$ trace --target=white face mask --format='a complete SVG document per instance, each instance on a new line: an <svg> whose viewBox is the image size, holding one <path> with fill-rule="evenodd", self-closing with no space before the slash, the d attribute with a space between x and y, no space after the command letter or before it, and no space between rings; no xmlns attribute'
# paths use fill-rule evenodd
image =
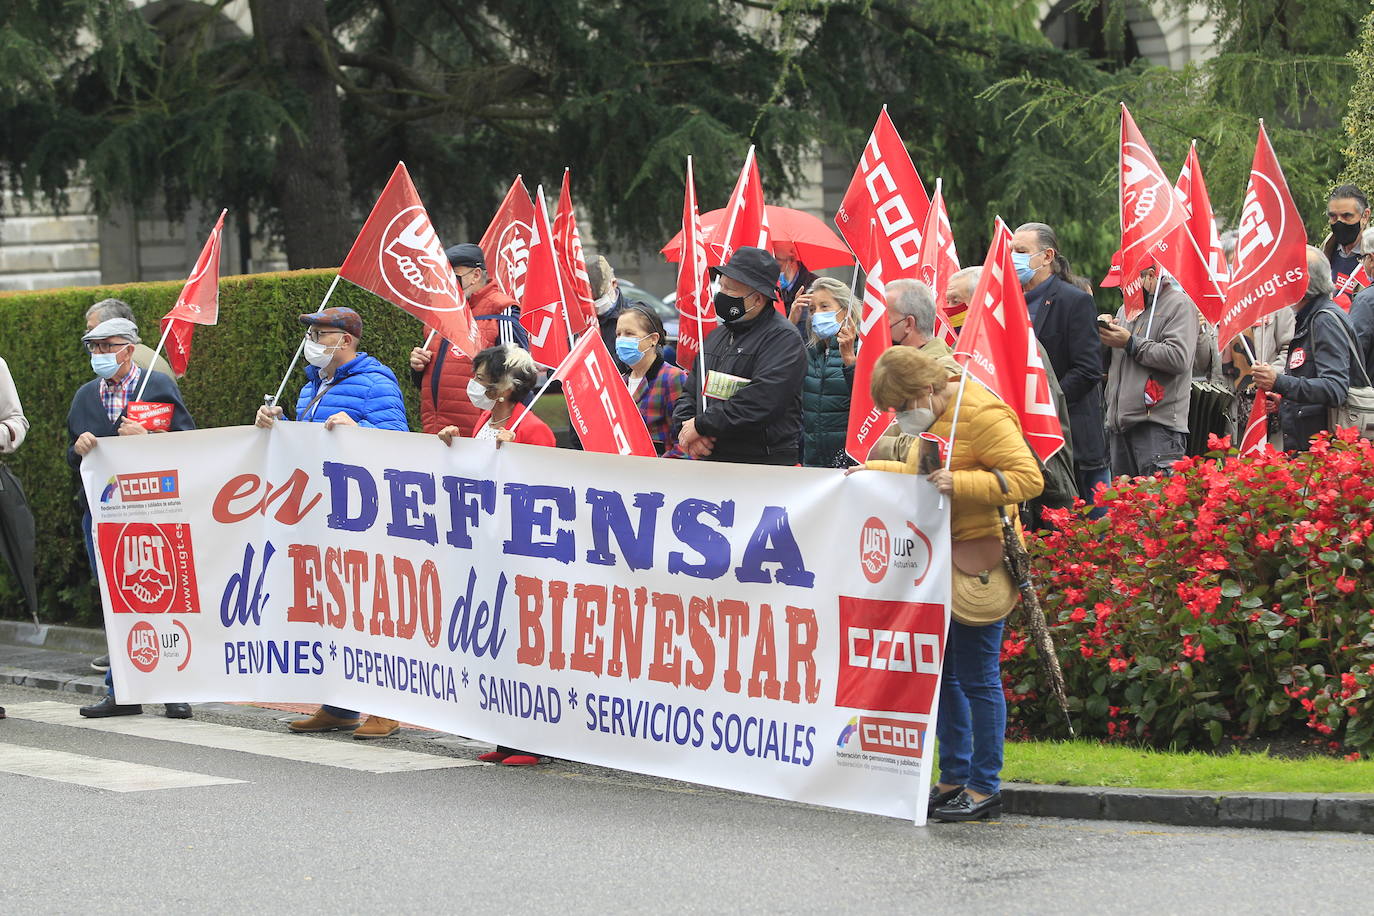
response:
<svg viewBox="0 0 1374 916"><path fill-rule="evenodd" d="M937 418L933 408L933 398L931 407L916 407L909 410L897 412L895 417L901 431L905 435L915 437L928 430L934 423Z"/></svg>
<svg viewBox="0 0 1374 916"><path fill-rule="evenodd" d="M338 345L329 348L317 341L307 339L304 345L303 354L309 364L320 369L327 367L332 362L334 352L338 349Z"/></svg>
<svg viewBox="0 0 1374 916"><path fill-rule="evenodd" d="M597 314L600 316L607 314L615 305L618 299L618 292L617 287L613 286L608 289L606 293L599 298L595 300L594 304Z"/></svg>
<svg viewBox="0 0 1374 916"><path fill-rule="evenodd" d="M486 388L474 378L467 383L467 396L474 406L483 411L491 410L497 402L486 395Z"/></svg>

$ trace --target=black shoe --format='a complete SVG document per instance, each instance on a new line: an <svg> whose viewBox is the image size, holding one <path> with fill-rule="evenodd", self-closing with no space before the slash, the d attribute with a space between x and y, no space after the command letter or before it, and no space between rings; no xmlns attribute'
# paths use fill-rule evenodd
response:
<svg viewBox="0 0 1374 916"><path fill-rule="evenodd" d="M109 655L107 654L96 658L91 663L92 670L98 673L108 673L110 666L110 662Z"/></svg>
<svg viewBox="0 0 1374 916"><path fill-rule="evenodd" d="M113 695L108 695L98 703L86 706L80 708L79 712L83 717L98 718L142 714L142 706L138 704L119 704Z"/></svg>
<svg viewBox="0 0 1374 916"><path fill-rule="evenodd" d="M933 785L930 790L928 805L927 816L930 817L937 808L944 805L958 797L963 790L962 786L943 792L939 790L938 785Z"/></svg>
<svg viewBox="0 0 1374 916"><path fill-rule="evenodd" d="M930 817L936 820L953 822L968 821L1000 816L1002 804L1000 793L996 793L980 802L976 801L965 791L961 791L957 797L931 812Z"/></svg>
<svg viewBox="0 0 1374 916"><path fill-rule="evenodd" d="M170 719L188 719L192 718L192 710L188 703L167 703L165 706L165 716Z"/></svg>
<svg viewBox="0 0 1374 916"><path fill-rule="evenodd" d="M6 718L6 715L4 707L0 707L0 719L2 719Z"/></svg>

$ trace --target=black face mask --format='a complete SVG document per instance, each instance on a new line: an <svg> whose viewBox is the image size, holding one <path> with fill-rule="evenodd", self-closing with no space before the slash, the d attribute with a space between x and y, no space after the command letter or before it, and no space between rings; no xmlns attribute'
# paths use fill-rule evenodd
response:
<svg viewBox="0 0 1374 916"><path fill-rule="evenodd" d="M715 312L720 319L728 324L739 320L744 317L747 310L744 298L731 296L721 291L715 294L713 301Z"/></svg>
<svg viewBox="0 0 1374 916"><path fill-rule="evenodd" d="M1338 222L1331 225L1331 234L1336 243L1343 247L1348 247L1358 238L1361 228L1360 223L1350 223Z"/></svg>

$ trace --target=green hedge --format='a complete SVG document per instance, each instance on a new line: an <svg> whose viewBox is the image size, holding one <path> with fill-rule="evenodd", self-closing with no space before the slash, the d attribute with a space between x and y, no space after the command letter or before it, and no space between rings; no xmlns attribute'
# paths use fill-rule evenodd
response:
<svg viewBox="0 0 1374 916"><path fill-rule="evenodd" d="M8 362L32 429L23 447L5 460L25 485L37 524L37 573L40 592L40 618L46 623L99 624L101 610L85 557L78 504L79 479L66 465L66 418L74 391L91 377L89 358L81 344L86 308L106 297L117 297L131 304L146 345L156 347L159 319L173 306L183 284L166 282L0 294L0 354ZM196 329L190 366L180 385L186 403L200 428L249 424L264 395L274 392L303 334L296 316L319 307L335 271L298 271L233 277L221 281L219 324ZM354 307L364 318L363 348L398 372L413 428L419 429L417 391L403 379L410 349L423 340L423 325L402 310L344 281L336 289L330 304ZM0 617L25 618L28 613L8 569L0 561ZM299 367L282 398L291 405L305 377Z"/></svg>

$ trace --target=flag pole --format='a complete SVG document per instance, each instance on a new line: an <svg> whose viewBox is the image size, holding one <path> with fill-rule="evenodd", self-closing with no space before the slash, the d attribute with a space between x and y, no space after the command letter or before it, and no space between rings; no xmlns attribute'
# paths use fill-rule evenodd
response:
<svg viewBox="0 0 1374 916"><path fill-rule="evenodd" d="M530 404L537 403L542 396L573 356L573 352L570 347L570 352L557 367L553 368L544 384L536 393ZM526 409L510 428L512 434L527 415L533 412L532 407Z"/></svg>
<svg viewBox="0 0 1374 916"><path fill-rule="evenodd" d="M285 386L302 354L304 345L308 337L308 331L302 338L288 368L268 406L277 406ZM327 291L317 311L324 310L340 280L340 275L336 274Z"/></svg>
<svg viewBox="0 0 1374 916"><path fill-rule="evenodd" d="M141 401L145 391L155 363L164 346L170 332L173 322L178 319L170 319L163 331L158 344L154 352L134 400Z"/></svg>
<svg viewBox="0 0 1374 916"><path fill-rule="evenodd" d="M432 328L431 328L424 342L421 346L421 350L427 350L437 334L437 330Z"/></svg>
<svg viewBox="0 0 1374 916"><path fill-rule="evenodd" d="M950 434L948 439L944 470L950 471L951 467L959 413L968 379L968 373L966 367L961 373L961 377L953 414L951 421ZM944 494L940 493L937 508L943 509Z"/></svg>

